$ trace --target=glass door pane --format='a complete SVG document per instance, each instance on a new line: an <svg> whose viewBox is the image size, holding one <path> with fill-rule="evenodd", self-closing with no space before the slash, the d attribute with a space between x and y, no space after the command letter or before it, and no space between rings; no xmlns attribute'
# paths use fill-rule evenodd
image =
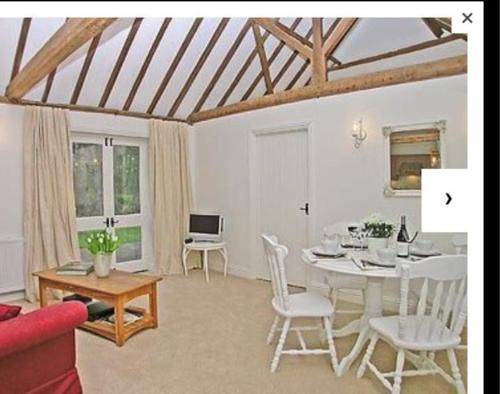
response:
<svg viewBox="0 0 500 394"><path fill-rule="evenodd" d="M103 186L103 153L101 144L75 142L73 145L73 174L76 209L76 213L77 217L92 217L104 215Z"/></svg>
<svg viewBox="0 0 500 394"><path fill-rule="evenodd" d="M115 263L120 269L133 270L146 269L143 240L144 234L144 205L145 201L143 188L147 183L145 179L145 164L146 146L144 142L124 139L113 140L113 208L114 216L118 223L115 227L115 232L122 243L115 256Z"/></svg>
<svg viewBox="0 0 500 394"><path fill-rule="evenodd" d="M136 214L140 212L140 153L139 146L114 146L113 153L113 171L114 193L114 210L116 215Z"/></svg>

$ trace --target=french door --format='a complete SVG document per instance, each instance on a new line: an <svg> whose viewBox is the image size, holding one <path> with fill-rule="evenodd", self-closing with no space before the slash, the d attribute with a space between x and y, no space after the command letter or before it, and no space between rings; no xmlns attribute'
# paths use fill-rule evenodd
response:
<svg viewBox="0 0 500 394"><path fill-rule="evenodd" d="M114 253L112 266L126 271L138 271L147 269L151 255L150 228L147 169L147 142L141 139L108 137L74 133L72 140L72 153L74 186L78 234L82 261L91 261L92 257L85 248L85 238L89 231L108 229L116 234L122 243L119 249Z"/></svg>

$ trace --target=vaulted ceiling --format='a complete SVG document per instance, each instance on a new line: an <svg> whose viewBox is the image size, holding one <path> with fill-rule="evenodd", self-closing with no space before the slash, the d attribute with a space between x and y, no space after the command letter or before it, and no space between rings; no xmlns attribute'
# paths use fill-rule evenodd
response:
<svg viewBox="0 0 500 394"><path fill-rule="evenodd" d="M221 18L123 18L109 20L100 27L102 31L88 39L78 36L75 40L82 39L83 45L68 49L71 53L58 64L55 59L63 54L57 52L30 65L34 68L50 67L51 58L57 66L35 84L16 80L38 53L50 42L56 41L67 20L63 18L0 18L0 36L2 61L0 65L0 89L3 101L50 104L148 117L187 119L192 114L310 85L324 71L325 82L466 54L467 44L465 35L451 34L451 21L447 18L321 18L314 33L312 18ZM313 52L314 34L320 34L326 70L312 72ZM28 91L22 93L23 82Z"/></svg>

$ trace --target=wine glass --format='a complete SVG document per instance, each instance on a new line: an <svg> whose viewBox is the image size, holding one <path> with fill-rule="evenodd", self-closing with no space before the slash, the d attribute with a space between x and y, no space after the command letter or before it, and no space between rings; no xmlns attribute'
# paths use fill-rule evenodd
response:
<svg viewBox="0 0 500 394"><path fill-rule="evenodd" d="M371 236L373 229L363 226L360 230L358 234L359 239L360 243L360 249L363 249L363 247L365 244L365 240L369 237Z"/></svg>

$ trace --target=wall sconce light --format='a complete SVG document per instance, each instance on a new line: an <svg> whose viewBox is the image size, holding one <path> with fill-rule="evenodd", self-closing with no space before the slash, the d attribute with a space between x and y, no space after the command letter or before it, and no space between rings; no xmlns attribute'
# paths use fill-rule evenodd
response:
<svg viewBox="0 0 500 394"><path fill-rule="evenodd" d="M359 148L362 142L366 139L367 135L367 134L363 127L362 120L360 117L359 121L354 122L353 127L352 137L354 138L354 146L355 148Z"/></svg>

